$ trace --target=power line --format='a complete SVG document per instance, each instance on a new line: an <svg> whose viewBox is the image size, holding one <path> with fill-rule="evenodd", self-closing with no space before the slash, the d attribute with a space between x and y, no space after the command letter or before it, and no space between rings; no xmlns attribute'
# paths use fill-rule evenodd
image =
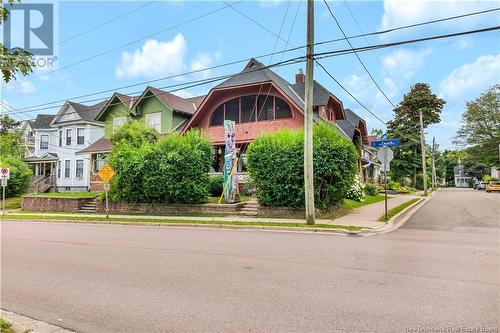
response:
<svg viewBox="0 0 500 333"><path fill-rule="evenodd" d="M216 69L237 64L244 62L248 62L251 58L246 58L234 61L197 70L190 71L174 75L162 77L137 83L92 93L54 101L48 102L21 108L17 110L23 110L41 106L63 102L67 100L75 100L81 98L88 97L104 93L112 92L133 87L165 80L175 78L208 70ZM367 33L351 36L347 39L354 39L363 37L383 34L403 29L446 21L471 16L487 13L500 10L500 7L486 10L475 12L429 21L403 26L392 28L386 30ZM276 52L269 53L253 57L257 59L280 53L295 51L305 47L307 45L303 45L295 47ZM343 37L338 39L331 39L315 43L315 46L345 40ZM274 33L245 14L239 11L237 12L251 20L270 33L274 35ZM291 45L289 42L287 45Z"/></svg>
<svg viewBox="0 0 500 333"><path fill-rule="evenodd" d="M438 35L422 38L382 44L373 45L356 48L353 50L349 49L345 49L316 53L315 58L316 60L320 59L349 54L355 52L353 51L362 52L376 50L388 47L431 40L440 39L464 35L492 31L500 29L500 26L491 27L442 35ZM297 62L304 61L304 56L292 58L283 62L276 63L271 66L266 66L263 68L277 67L281 66L292 61ZM37 109L30 109L20 113L28 113L41 110L54 108L58 106L52 106L52 107ZM214 82L228 77L240 75L238 73L217 77L213 80ZM211 81L198 80L192 82L199 82L202 84L210 83ZM183 85L191 83L191 82L184 83L167 86L167 87L171 87ZM89 100L85 102L101 101L106 99L98 98L98 99ZM187 88L185 87L173 90L176 91ZM47 104L53 104L52 102ZM261 70L262 68L256 69ZM84 103L84 101L79 103Z"/></svg>
<svg viewBox="0 0 500 333"><path fill-rule="evenodd" d="M350 7L347 0L343 1L349 12L355 23L358 28L359 32L362 34L364 33L356 17ZM382 66L381 66L388 77L397 89L402 93L402 89L401 88L396 82L382 62ZM370 43L367 37L363 37L367 44L369 44Z"/></svg>
<svg viewBox="0 0 500 333"><path fill-rule="evenodd" d="M143 8L156 2L156 0L154 0L146 3L134 8L131 10L114 17L98 25L83 31L79 33L65 39L53 45L55 46L60 45L74 39L91 32L96 30L100 28L117 20L126 16Z"/></svg>
<svg viewBox="0 0 500 333"><path fill-rule="evenodd" d="M171 26L129 42L86 58L80 59L80 60L65 66L46 72L31 76L26 80L19 81L11 85L14 86L20 84L21 82L28 81L39 76L44 75L52 74L71 67L88 61L102 56L123 48L136 43L152 37L165 32L172 30L181 26L195 21L220 11L228 7L238 4L241 0L233 4L227 4L223 7L215 9Z"/></svg>
<svg viewBox="0 0 500 333"><path fill-rule="evenodd" d="M330 14L335 21L339 29L342 33L345 39L351 48L353 50L356 57L370 78L375 85L385 98L394 108L396 107L379 85L370 72L360 57L354 49L353 45L352 44L347 37L339 22L332 11L327 1L323 0Z"/></svg>

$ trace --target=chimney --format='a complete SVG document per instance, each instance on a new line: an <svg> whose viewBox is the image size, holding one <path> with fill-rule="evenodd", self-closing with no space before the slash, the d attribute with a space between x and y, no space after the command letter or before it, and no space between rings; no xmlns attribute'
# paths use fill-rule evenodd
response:
<svg viewBox="0 0 500 333"><path fill-rule="evenodd" d="M305 81L305 75L303 73L302 69L300 68L298 73L295 76L295 83L297 84L306 82Z"/></svg>

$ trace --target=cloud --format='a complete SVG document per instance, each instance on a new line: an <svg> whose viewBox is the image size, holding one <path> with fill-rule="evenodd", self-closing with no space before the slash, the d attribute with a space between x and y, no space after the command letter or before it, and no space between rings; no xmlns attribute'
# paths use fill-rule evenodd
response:
<svg viewBox="0 0 500 333"><path fill-rule="evenodd" d="M205 53L201 53L197 55L197 56L191 63L191 70L193 71L197 71L202 70L211 66L213 62L212 56L209 54ZM210 75L211 71L209 69L201 72L200 73L202 76L207 77Z"/></svg>
<svg viewBox="0 0 500 333"><path fill-rule="evenodd" d="M383 30L409 24L442 18L446 16L450 16L459 15L484 9L491 8L494 2L484 1L469 1L451 0L447 1L397 0L384 0L384 12L381 19L380 29ZM463 29L472 27L481 23L496 22L497 18L496 13L492 13L483 15L448 21L431 25L426 28L410 29L413 33L420 32L424 29L450 28L450 27ZM393 38L394 34L388 34Z"/></svg>
<svg viewBox="0 0 500 333"><path fill-rule="evenodd" d="M485 55L478 58L472 63L465 64L451 72L440 84L440 94L444 99L449 98L453 99L458 97L473 96L477 95L487 88L490 85L499 82L500 64L500 54L495 55Z"/></svg>
<svg viewBox="0 0 500 333"><path fill-rule="evenodd" d="M392 52L388 55L382 58L382 65L390 74L395 76L401 79L401 80L408 81L412 79L415 73L415 71L423 66L427 57L432 53L432 48L427 48L419 50L414 50L401 48Z"/></svg>
<svg viewBox="0 0 500 333"><path fill-rule="evenodd" d="M194 96L193 94L186 90L182 89L183 90L174 91L176 92L172 93L180 97L185 98L189 98Z"/></svg>
<svg viewBox="0 0 500 333"><path fill-rule="evenodd" d="M34 84L29 81L22 81L20 85L21 91L24 94L29 94L34 93L36 92L36 88L35 88Z"/></svg>
<svg viewBox="0 0 500 333"><path fill-rule="evenodd" d="M141 49L135 50L133 54L126 51L122 53L121 62L115 71L118 78L154 77L165 75L172 75L181 72L185 67L184 58L187 48L187 43L183 35L179 33L170 41L163 42L152 39L146 41Z"/></svg>
<svg viewBox="0 0 500 333"><path fill-rule="evenodd" d="M36 92L37 90L34 84L30 81L12 81L6 84L2 84L2 88L5 88L6 91L11 92L15 94L19 93L24 94L31 94Z"/></svg>

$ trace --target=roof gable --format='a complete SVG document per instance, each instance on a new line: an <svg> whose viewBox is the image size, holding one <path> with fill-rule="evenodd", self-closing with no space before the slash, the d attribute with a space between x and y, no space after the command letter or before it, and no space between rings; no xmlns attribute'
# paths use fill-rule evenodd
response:
<svg viewBox="0 0 500 333"><path fill-rule="evenodd" d="M97 121L102 121L102 117L109 111L109 108L115 105L120 104L126 107L129 112L130 112L133 103L138 96L130 96L115 92L113 94L109 100L104 101L102 106L100 106L98 112L96 109L96 114L97 114L94 119Z"/></svg>
<svg viewBox="0 0 500 333"><path fill-rule="evenodd" d="M139 104L142 101L146 98L149 98L148 94L152 94L161 101L164 105L173 110L177 112L184 113L188 115L192 115L196 110L196 105L188 100L168 92L149 86L148 86L142 94L135 99L133 105L131 106L131 110L134 110Z"/></svg>
<svg viewBox="0 0 500 333"><path fill-rule="evenodd" d="M35 120L33 120L29 121L29 124L33 130L40 129L50 129L50 125L53 120L56 116L57 115L39 114L38 114Z"/></svg>

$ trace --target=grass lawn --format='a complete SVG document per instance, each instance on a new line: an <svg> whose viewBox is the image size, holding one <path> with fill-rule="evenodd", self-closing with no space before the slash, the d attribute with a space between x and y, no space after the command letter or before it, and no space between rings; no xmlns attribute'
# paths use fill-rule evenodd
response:
<svg viewBox="0 0 500 333"><path fill-rule="evenodd" d="M344 205L348 208L358 208L362 206L372 204L384 200L384 195L380 194L373 196L367 195L364 202L360 202L348 199L344 199ZM390 199L390 198L391 197L387 198Z"/></svg>
<svg viewBox="0 0 500 333"><path fill-rule="evenodd" d="M6 322L3 318L0 318L0 332L5 333L16 333L12 328L10 323Z"/></svg>
<svg viewBox="0 0 500 333"><path fill-rule="evenodd" d="M210 221L165 219L158 219L130 218L124 219L111 217L107 219L104 217L88 217L70 216L26 215L7 215L5 219L14 220L52 220L91 222L99 221L110 222L121 222L125 223L129 222L134 223L140 222L145 223L163 223L179 224L218 225L252 226L277 227L293 227L298 229L305 228L326 229L343 229L353 231L360 230L364 228L353 226L334 225L322 224L316 224L313 226L309 226L304 223L292 223L270 222L254 222L232 221Z"/></svg>
<svg viewBox="0 0 500 333"><path fill-rule="evenodd" d="M21 197L13 197L9 198L6 198L5 204L5 208L6 210L19 209L21 206Z"/></svg>
<svg viewBox="0 0 500 333"><path fill-rule="evenodd" d="M385 222L409 206L416 202L420 200L421 199L415 198L394 208L388 211L387 215L387 219L385 219L385 214L378 218L378 221Z"/></svg>
<svg viewBox="0 0 500 333"><path fill-rule="evenodd" d="M47 193L33 194L33 196L44 197L56 197L75 198L92 198L96 197L101 193L99 192L49 192Z"/></svg>

